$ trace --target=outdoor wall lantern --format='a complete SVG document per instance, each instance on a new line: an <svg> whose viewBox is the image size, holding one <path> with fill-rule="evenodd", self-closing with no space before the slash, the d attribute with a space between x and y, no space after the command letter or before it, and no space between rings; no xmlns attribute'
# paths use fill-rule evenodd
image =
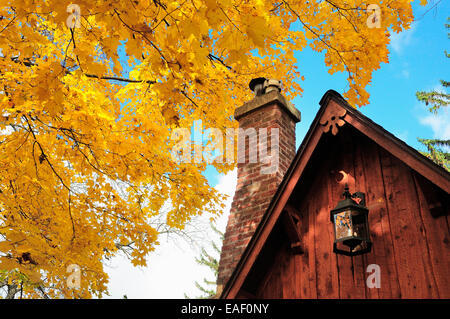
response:
<svg viewBox="0 0 450 319"><path fill-rule="evenodd" d="M330 213L330 218L334 225L335 234L335 238L333 246L333 252L349 256L359 255L370 252L372 244L369 237L368 215L369 211L365 205L365 194L360 192L352 194L349 191L348 185L346 185L343 194L344 200L341 200L337 205ZM358 202L352 199L356 198Z"/></svg>

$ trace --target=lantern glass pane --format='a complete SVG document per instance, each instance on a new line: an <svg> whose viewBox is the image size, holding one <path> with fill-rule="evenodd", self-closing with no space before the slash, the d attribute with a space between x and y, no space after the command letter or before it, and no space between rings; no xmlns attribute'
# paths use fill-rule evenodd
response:
<svg viewBox="0 0 450 319"><path fill-rule="evenodd" d="M336 240L337 240L344 238L353 236L352 227L353 229L352 224L351 211L345 211L335 214L334 216L335 232Z"/></svg>
<svg viewBox="0 0 450 319"><path fill-rule="evenodd" d="M364 239L368 236L365 235L367 234L366 229L366 215L362 213L357 213L355 211L352 217L353 227L353 235L354 237L358 237Z"/></svg>

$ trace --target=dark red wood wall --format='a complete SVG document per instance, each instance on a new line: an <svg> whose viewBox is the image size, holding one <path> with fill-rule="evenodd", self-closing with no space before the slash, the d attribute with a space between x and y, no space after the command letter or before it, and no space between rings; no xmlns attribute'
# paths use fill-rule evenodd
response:
<svg viewBox="0 0 450 319"><path fill-rule="evenodd" d="M441 190L424 179L396 158L363 135L347 125L342 128L337 136L328 134L323 137L289 202L298 210L300 220L298 228L302 237L303 254L293 254L285 236L271 253L263 252L241 292L250 293L259 298L450 298L450 245L448 213L437 217L431 216L429 194L443 194ZM351 192L360 191L365 192L369 215L370 233L373 246L371 253L353 257L333 254L332 249L334 235L329 213L342 198L343 183L339 181L339 170L348 173L348 182ZM367 273L366 269L369 264L379 264L381 272L381 288L368 288L366 284ZM274 232L283 232L283 227L277 227Z"/></svg>

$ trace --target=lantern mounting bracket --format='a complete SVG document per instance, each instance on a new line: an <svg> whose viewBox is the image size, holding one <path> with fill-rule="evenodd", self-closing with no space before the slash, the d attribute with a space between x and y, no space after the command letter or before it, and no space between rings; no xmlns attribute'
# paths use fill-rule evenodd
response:
<svg viewBox="0 0 450 319"><path fill-rule="evenodd" d="M343 195L343 197L351 199L356 199L355 202L359 205L366 206L365 195L365 193L361 192L356 192L352 194L349 192L349 188L347 184L346 183Z"/></svg>

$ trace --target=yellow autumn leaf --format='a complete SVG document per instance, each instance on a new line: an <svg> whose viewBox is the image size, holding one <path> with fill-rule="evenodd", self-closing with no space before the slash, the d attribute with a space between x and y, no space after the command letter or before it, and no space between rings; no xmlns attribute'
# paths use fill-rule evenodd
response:
<svg viewBox="0 0 450 319"><path fill-rule="evenodd" d="M10 258L2 257L0 257L0 270L9 270L7 271L14 269L18 267L18 263L14 260Z"/></svg>

